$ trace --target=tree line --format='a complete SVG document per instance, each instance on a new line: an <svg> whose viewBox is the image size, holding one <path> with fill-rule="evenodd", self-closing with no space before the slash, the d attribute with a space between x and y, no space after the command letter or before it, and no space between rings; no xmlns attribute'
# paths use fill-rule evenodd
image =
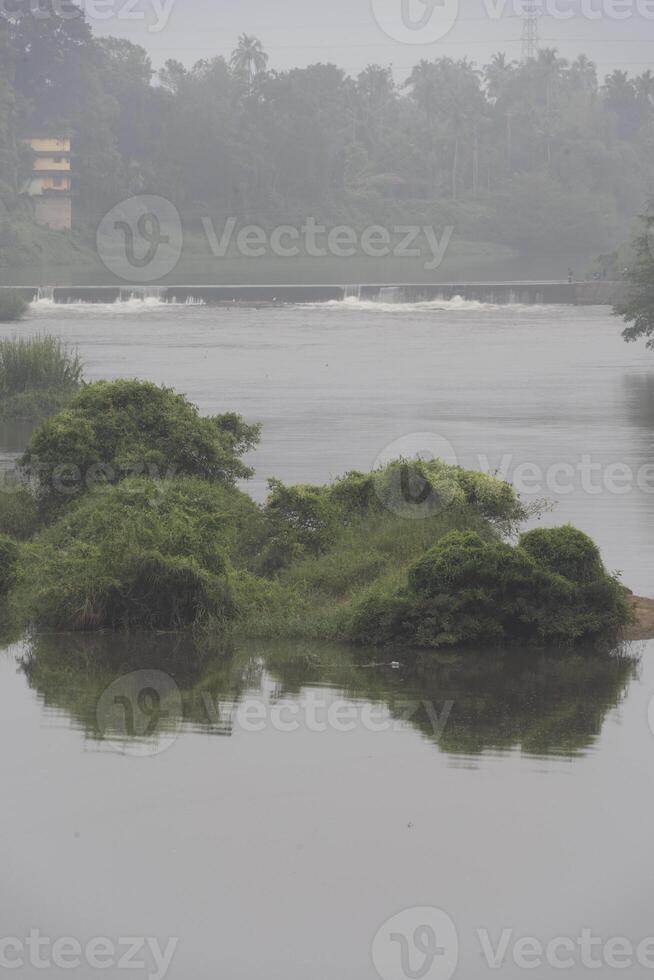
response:
<svg viewBox="0 0 654 980"><path fill-rule="evenodd" d="M35 18L28 13L0 16L0 199L5 217L20 206L20 190L31 161L19 138L32 131L72 132L77 211L90 224L124 197L152 192L171 199L185 214L237 215L264 225L298 220L308 214L359 224L415 215L454 226L463 238L496 242L531 252L601 251L623 239L654 182L654 75L650 70L635 78L617 70L600 82L595 65L582 55L570 63L549 49L523 65L498 54L483 68L465 59L421 60L402 84L387 66L370 65L354 78L332 63L276 72L256 38L242 35L231 60L217 57L187 67L171 59L156 73L145 49L120 38L95 38L83 16L63 19L52 9L51 16Z"/></svg>

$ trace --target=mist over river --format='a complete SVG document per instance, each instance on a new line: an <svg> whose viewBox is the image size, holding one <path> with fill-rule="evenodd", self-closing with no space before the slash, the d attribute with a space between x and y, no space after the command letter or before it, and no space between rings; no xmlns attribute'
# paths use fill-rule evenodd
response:
<svg viewBox="0 0 654 980"><path fill-rule="evenodd" d="M650 861L654 799L654 643L632 643L611 654L591 656L516 650L433 653L417 662L367 666L349 647L321 643L242 642L226 657L210 656L182 636L104 634L20 637L0 653L0 731L4 746L0 816L0 936L24 940L34 928L51 941L73 936L83 946L99 936L121 952L120 937L147 937L172 956L161 970L149 945L138 951L147 968L120 967L117 956L100 974L111 980L318 980L400 980L383 957L398 935L420 940L425 921L436 921L439 954L426 974L419 956L402 977L475 980L526 975L516 943L526 936L550 950L532 977L557 975L586 976L583 930L592 929L596 977L616 976L607 943L620 938L632 946L626 977L652 976L653 890ZM635 592L654 597L654 353L622 341L619 322L604 308L492 306L456 300L412 305L356 302L275 308L178 306L132 301L111 306L35 304L25 322L0 330L2 336L52 333L79 349L87 379L139 377L176 387L208 414L232 410L263 424L262 443L250 459L257 472L247 489L261 501L270 475L288 482L323 482L353 468L368 470L390 454L449 452L465 467L496 469L556 506L541 519L548 524L573 523L597 539L606 562ZM156 736L129 737L102 726L104 705L125 696L125 673L160 670L175 678L163 728ZM16 945L4 951L10 959L23 952L20 980L97 975L51 963L46 974ZM0 429L0 457L15 457L27 437L25 427ZM506 937L501 971L490 969L488 945L496 952Z"/></svg>

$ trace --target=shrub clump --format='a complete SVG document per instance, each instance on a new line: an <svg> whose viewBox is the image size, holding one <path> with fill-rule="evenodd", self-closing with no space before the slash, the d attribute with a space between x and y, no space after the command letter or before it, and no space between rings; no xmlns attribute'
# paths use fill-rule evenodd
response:
<svg viewBox="0 0 654 980"><path fill-rule="evenodd" d="M367 518L378 520L389 516L414 522L422 522L448 515L453 518L462 513L478 517L504 533L514 531L527 516L527 511L510 485L491 476L449 465L441 460L399 460L371 473L351 472L328 486L286 486L278 480L269 481L270 492L265 508L265 539L261 543L260 572L270 574L289 566L296 561L321 555L334 546L343 530Z"/></svg>
<svg viewBox="0 0 654 980"><path fill-rule="evenodd" d="M76 352L72 352L57 338L49 336L0 340L0 416L5 419L40 420L65 406L78 390L82 382L82 364Z"/></svg>
<svg viewBox="0 0 654 980"><path fill-rule="evenodd" d="M447 535L409 567L406 587L389 591L373 587L352 603L346 630L349 639L376 644L405 642L425 647L444 647L475 643L519 642L569 645L616 633L630 618L623 587L605 570L594 542L575 528L569 526L551 530L539 530L522 536L517 548L498 540L485 541L478 533L457 531Z"/></svg>
<svg viewBox="0 0 654 980"><path fill-rule="evenodd" d="M4 534L21 541L27 540L36 532L40 523L38 503L34 495L11 472L0 477L0 534Z"/></svg>
<svg viewBox="0 0 654 980"><path fill-rule="evenodd" d="M13 586L16 576L16 572L19 556L19 547L16 541L4 534L0 534L0 595L5 596Z"/></svg>
<svg viewBox="0 0 654 980"><path fill-rule="evenodd" d="M0 322L14 322L20 320L24 315L28 307L28 303L19 292L9 289L0 289Z"/></svg>
<svg viewBox="0 0 654 980"><path fill-rule="evenodd" d="M111 382L103 381L85 386L65 410L45 421L33 436L21 461L22 470L32 482L40 499L48 506L59 508L98 484L115 484L126 477L144 474L157 478L187 475L231 486L238 480L249 477L252 472L239 458L257 444L260 428L256 425L246 425L236 413L210 418L201 417L197 407L171 389L136 380L119 380Z"/></svg>
<svg viewBox="0 0 654 980"><path fill-rule="evenodd" d="M233 545L236 519L243 506L241 493L189 477L160 482L144 478L130 478L113 487L97 488L24 547L18 571L17 601L36 625L68 630L117 629L173 629L194 625L211 616L222 622L230 619L235 611L231 593L229 551Z"/></svg>

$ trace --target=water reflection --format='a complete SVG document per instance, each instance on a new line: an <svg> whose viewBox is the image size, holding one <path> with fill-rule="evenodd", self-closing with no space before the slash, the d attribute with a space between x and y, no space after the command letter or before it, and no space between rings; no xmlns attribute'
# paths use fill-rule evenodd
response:
<svg viewBox="0 0 654 980"><path fill-rule="evenodd" d="M580 654L486 651L441 655L406 655L404 665L370 663L370 653L335 644L272 642L242 643L229 652L205 649L183 635L100 635L38 636L28 643L20 667L48 713L57 715L82 732L94 748L119 747L131 754L152 754L167 747L178 734L203 733L230 738L237 730L246 732L341 731L413 730L446 755L475 757L487 751L504 752L519 749L527 755L573 757L587 752L596 742L608 713L620 704L639 669L635 647L623 647L609 653Z"/></svg>
<svg viewBox="0 0 654 980"><path fill-rule="evenodd" d="M624 380L624 387L633 425L645 427L649 432L654 424L654 374L646 374L626 376Z"/></svg>

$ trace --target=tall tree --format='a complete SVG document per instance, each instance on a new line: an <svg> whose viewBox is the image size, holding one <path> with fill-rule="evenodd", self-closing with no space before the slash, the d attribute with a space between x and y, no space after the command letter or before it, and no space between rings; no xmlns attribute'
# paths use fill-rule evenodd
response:
<svg viewBox="0 0 654 980"><path fill-rule="evenodd" d="M641 216L641 228L633 243L635 260L628 271L628 280L630 284L629 296L625 302L617 306L615 310L616 314L622 317L629 326L622 332L625 341L632 342L642 338L646 339L648 348L654 349L654 204L647 213Z"/></svg>
<svg viewBox="0 0 654 980"><path fill-rule="evenodd" d="M265 72L268 64L268 57L263 48L261 41L253 36L242 34L238 40L238 45L232 54L230 64L236 72L242 73L246 76L249 90L251 90L254 77Z"/></svg>

